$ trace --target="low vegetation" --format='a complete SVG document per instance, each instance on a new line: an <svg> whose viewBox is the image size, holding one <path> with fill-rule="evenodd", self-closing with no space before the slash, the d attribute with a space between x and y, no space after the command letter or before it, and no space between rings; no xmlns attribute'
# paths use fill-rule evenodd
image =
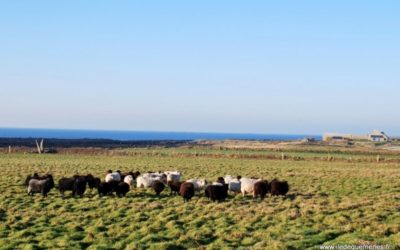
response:
<svg viewBox="0 0 400 250"><path fill-rule="evenodd" d="M232 157L232 152L222 153L220 149L152 149L123 150L130 154L122 155L110 153L105 155L65 154L0 154L0 249L38 249L42 248L87 249L185 249L189 248L212 249L246 248L257 249L311 249L322 244L389 244L394 248L400 246L400 164L396 162L353 161L328 161L316 158L302 161L261 158ZM212 181L225 174L262 177L268 180L275 178L287 180L291 187L287 197L268 197L261 201L239 195L230 195L226 202L214 203L205 198L204 194L197 195L187 204L178 196L170 197L168 188L158 198L151 189L132 189L125 198L109 197L99 197L96 192L86 192L83 198L71 198L68 192L64 199L55 188L44 199L39 195L30 198L22 185L27 174L38 172L42 174L51 172L57 184L59 178L88 173L103 178L107 169L133 170L142 172L164 170L180 170L184 179L202 177ZM261 151L242 150L236 149L234 154L267 154ZM351 154L338 154L334 157L351 157ZM200 150L206 150L208 154L200 154ZM310 153L303 153L306 159Z"/></svg>

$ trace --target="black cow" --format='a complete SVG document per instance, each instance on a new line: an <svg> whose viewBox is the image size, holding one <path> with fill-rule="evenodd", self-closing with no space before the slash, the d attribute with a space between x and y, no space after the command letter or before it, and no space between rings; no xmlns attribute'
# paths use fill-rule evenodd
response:
<svg viewBox="0 0 400 250"><path fill-rule="evenodd" d="M285 181L280 181L276 179L275 179L271 181L269 185L269 190L271 194L272 195L276 196L281 195L286 195L289 190L289 186L287 182Z"/></svg>
<svg viewBox="0 0 400 250"><path fill-rule="evenodd" d="M213 201L223 202L228 196L228 186L227 184L223 184L221 185L210 185L205 189L205 193L206 197L207 197Z"/></svg>
<svg viewBox="0 0 400 250"><path fill-rule="evenodd" d="M86 186L87 182L85 177L83 176L78 176L77 178L76 176L74 183L73 190L72 194L73 196L78 195L82 198L86 189Z"/></svg>
<svg viewBox="0 0 400 250"><path fill-rule="evenodd" d="M86 178L87 183L90 190L91 190L98 187L99 183L101 182L100 178L94 177L93 175L89 174L85 176Z"/></svg>
<svg viewBox="0 0 400 250"><path fill-rule="evenodd" d="M269 185L267 180L261 180L263 181L259 181L254 184L254 189L253 198L258 198L256 197L260 196L260 199L263 200L268 192L269 190Z"/></svg>
<svg viewBox="0 0 400 250"><path fill-rule="evenodd" d="M84 191L85 193L87 181L85 176L74 175L73 177L69 178L61 178L59 181L58 187L61 194L63 197L65 191L72 191L72 196L78 195L83 198Z"/></svg>
<svg viewBox="0 0 400 250"><path fill-rule="evenodd" d="M183 198L185 203L186 202L187 202L191 200L191 199L194 195L195 191L194 184L190 182L184 182L180 187L179 193Z"/></svg>
<svg viewBox="0 0 400 250"><path fill-rule="evenodd" d="M123 182L118 182L120 183L114 182L112 182L113 189L118 197L124 197L129 191L130 187L127 183Z"/></svg>
<svg viewBox="0 0 400 250"><path fill-rule="evenodd" d="M97 188L98 188L98 193L100 197L102 196L111 195L113 192L113 183L111 182L100 182Z"/></svg>
<svg viewBox="0 0 400 250"><path fill-rule="evenodd" d="M218 177L216 182L223 184L225 184L225 181L223 177Z"/></svg>
<svg viewBox="0 0 400 250"><path fill-rule="evenodd" d="M59 190L62 196L64 196L64 192L67 191L73 191L73 190L75 179L74 177L68 178L64 178L66 177L59 179L58 186Z"/></svg>
<svg viewBox="0 0 400 250"><path fill-rule="evenodd" d="M158 197L162 191L163 191L165 187L164 183L160 182L162 181L156 180L152 185L152 187Z"/></svg>

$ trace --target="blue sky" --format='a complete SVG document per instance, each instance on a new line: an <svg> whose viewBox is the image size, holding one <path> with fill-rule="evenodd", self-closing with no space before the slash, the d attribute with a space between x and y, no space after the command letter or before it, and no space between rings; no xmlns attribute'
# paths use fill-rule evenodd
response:
<svg viewBox="0 0 400 250"><path fill-rule="evenodd" d="M328 131L366 133L375 128L380 128L390 134L400 134L398 109L400 105L400 46L400 1L43 1L0 1L0 127L71 128L132 130L269 133L320 133Z"/></svg>

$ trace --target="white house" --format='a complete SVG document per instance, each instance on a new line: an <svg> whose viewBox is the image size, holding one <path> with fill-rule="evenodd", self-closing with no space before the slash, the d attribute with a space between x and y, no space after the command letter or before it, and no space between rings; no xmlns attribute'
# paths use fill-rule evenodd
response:
<svg viewBox="0 0 400 250"><path fill-rule="evenodd" d="M368 134L368 140L375 142L385 142L389 140L389 137L383 132L379 130L373 130L372 133Z"/></svg>

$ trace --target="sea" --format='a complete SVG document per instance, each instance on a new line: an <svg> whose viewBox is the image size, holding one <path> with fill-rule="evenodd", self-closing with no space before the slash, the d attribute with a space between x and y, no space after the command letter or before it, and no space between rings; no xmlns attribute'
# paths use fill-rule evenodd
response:
<svg viewBox="0 0 400 250"><path fill-rule="evenodd" d="M308 137L318 140L322 139L321 135L288 134L263 134L241 133L223 133L189 132L166 132L144 131L124 131L102 130L63 129L48 129L26 128L0 128L0 138L46 138L69 139L106 139L130 141L157 140L224 140L228 139L249 140L261 140L280 141L299 140Z"/></svg>

